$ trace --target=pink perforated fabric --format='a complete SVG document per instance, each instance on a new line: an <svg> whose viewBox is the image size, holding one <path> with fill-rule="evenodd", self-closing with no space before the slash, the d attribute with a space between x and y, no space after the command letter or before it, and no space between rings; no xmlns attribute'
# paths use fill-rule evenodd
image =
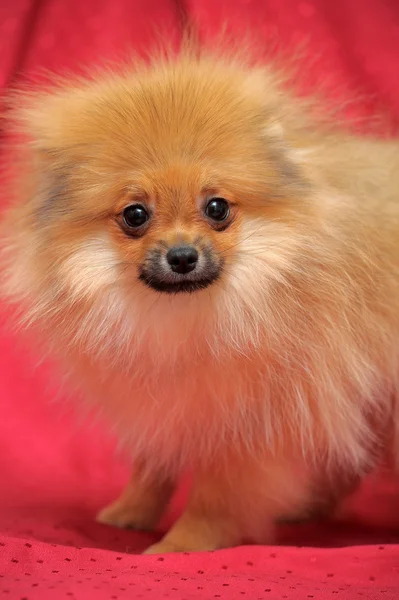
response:
<svg viewBox="0 0 399 600"><path fill-rule="evenodd" d="M101 426L78 422L71 403L59 395L51 367L44 365L34 371L35 358L34 343L20 342L2 328L0 347L0 597L18 600L103 599L188 599L315 600L397 600L399 596L399 493L395 482L380 478L367 481L353 506L349 520L340 524L325 523L281 528L278 547L246 547L206 554L142 556L138 553L160 536L111 529L93 522L96 511L117 495L128 475L128 468L114 452L114 444ZM184 5L170 0L13 0L0 2L0 83L4 89L43 68L77 71L85 64L122 56L129 47L144 53L157 43L157 29L166 37L178 40L184 20L194 17L204 38L216 34L226 17L233 35L241 36L243 30L251 27L260 49L269 51L271 44L285 50L305 41L311 66L304 74L306 84L312 87L321 81L333 91L340 90L347 95L361 93L352 110L363 115L382 108L395 124L399 118L399 3L395 0L188 0ZM182 497L177 498L160 529L167 528L182 506ZM2 324L7 325L6 311L0 308Z"/></svg>

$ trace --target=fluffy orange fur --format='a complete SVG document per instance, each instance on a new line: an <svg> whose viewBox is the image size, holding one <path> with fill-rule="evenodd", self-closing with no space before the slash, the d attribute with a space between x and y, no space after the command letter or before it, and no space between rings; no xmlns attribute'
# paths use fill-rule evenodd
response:
<svg viewBox="0 0 399 600"><path fill-rule="evenodd" d="M86 398L110 419L137 465L131 482L121 498L98 515L100 521L121 526L155 527L183 470L192 469L196 475L186 511L163 540L148 552L215 549L247 541L270 542L275 521L326 506L387 454L399 456L399 143L355 136L321 121L307 103L290 94L279 74L270 67L250 66L240 59L183 52L178 56L81 81L64 82L50 90L18 99L18 121L29 138L28 159L21 172L24 186L14 206L7 211L3 228L4 294L22 309L22 321L43 330L51 348L85 389ZM172 295L155 291L138 277L149 251L182 242L207 247L220 268L220 277L205 289ZM145 234L132 239L121 225L121 213L128 204L146 201L153 214ZM203 201L210 196L226 198L232 207L229 224L223 231L215 229L203 215Z"/></svg>

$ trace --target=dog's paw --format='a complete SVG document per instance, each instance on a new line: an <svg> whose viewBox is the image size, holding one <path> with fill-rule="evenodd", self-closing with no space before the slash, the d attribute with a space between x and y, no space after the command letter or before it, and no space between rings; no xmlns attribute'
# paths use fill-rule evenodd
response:
<svg viewBox="0 0 399 600"><path fill-rule="evenodd" d="M120 528L129 528L144 531L151 531L156 525L153 515L147 514L145 510L137 510L137 507L133 507L118 500L107 506L98 513L95 520L99 523Z"/></svg>

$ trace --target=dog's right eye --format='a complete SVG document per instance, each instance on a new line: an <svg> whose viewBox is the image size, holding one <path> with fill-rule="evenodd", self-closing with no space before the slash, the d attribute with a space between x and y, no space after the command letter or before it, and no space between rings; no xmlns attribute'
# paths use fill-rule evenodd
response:
<svg viewBox="0 0 399 600"><path fill-rule="evenodd" d="M143 205L139 204L135 204L129 206L125 208L122 214L123 218L123 222L126 228L131 230L139 228L146 224L150 217L149 213Z"/></svg>

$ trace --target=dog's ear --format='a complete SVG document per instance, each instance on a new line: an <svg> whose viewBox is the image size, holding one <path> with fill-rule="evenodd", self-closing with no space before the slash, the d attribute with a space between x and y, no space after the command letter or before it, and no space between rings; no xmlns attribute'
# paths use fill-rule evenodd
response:
<svg viewBox="0 0 399 600"><path fill-rule="evenodd" d="M249 70L245 83L245 90L248 96L260 98L263 110L262 119L262 135L267 146L271 151L272 157L281 168L281 172L286 182L295 184L299 183L298 174L306 165L307 157L313 150L314 142L310 117L311 101L300 98L292 95L287 86L290 80L288 75L278 70L273 70L266 67L260 67Z"/></svg>
<svg viewBox="0 0 399 600"><path fill-rule="evenodd" d="M10 109L15 132L25 138L31 149L43 157L44 161L50 163L62 158L65 153L73 153L78 145L81 138L84 119L89 99L88 94L84 89L75 88L71 86L57 86L52 89L37 92L16 94L13 99L13 104Z"/></svg>
<svg viewBox="0 0 399 600"><path fill-rule="evenodd" d="M15 146L19 173L14 177L17 188L23 186L23 190L16 192L23 195L35 214L42 217L50 215L53 209L59 214L65 212L68 195L68 183L88 155L88 148L95 147L93 120L93 110L89 109L93 105L91 87L86 84L77 85L64 83L38 92L25 91L14 93L9 101L9 118L10 128L17 141Z"/></svg>
<svg viewBox="0 0 399 600"><path fill-rule="evenodd" d="M19 203L22 197L27 215L30 213L33 219L45 223L47 218L54 213L61 214L67 210L67 192L69 175L78 161L78 148L74 139L73 130L78 128L78 121L81 117L80 113L83 108L82 98L60 88L52 91L14 93L8 101L7 126L11 134L10 153L11 192L10 197L16 196Z"/></svg>

